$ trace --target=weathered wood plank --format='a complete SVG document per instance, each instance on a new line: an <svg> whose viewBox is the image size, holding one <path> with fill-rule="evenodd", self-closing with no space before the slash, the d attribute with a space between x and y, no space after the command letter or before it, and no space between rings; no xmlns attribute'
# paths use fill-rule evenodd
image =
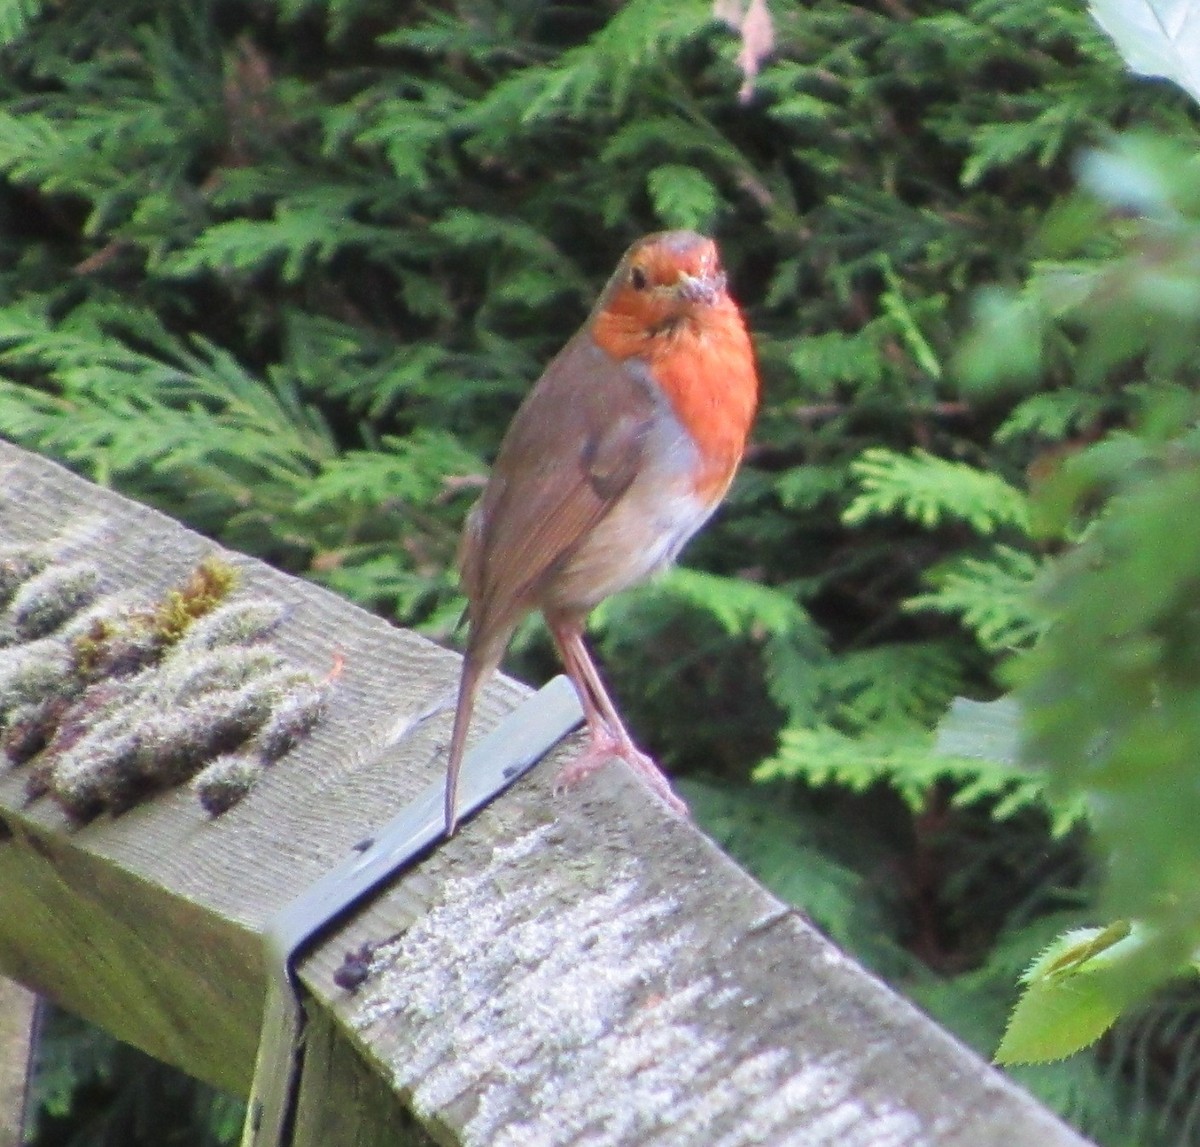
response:
<svg viewBox="0 0 1200 1147"><path fill-rule="evenodd" d="M395 1143L396 1095L437 1141L488 1144L836 1144L840 1147L1083 1143L1034 1102L854 964L738 869L689 824L668 814L617 764L563 795L552 793L553 762L546 763L316 949L300 968L316 1020L305 1060L297 1122L298 1142ZM293 606L277 641L294 661L320 672L340 649L347 661L328 719L239 806L214 822L184 792L161 796L124 815L73 828L44 802L24 809L17 775L0 776L0 814L14 835L0 846L0 967L137 1044L235 1090L247 1090L264 985L257 932L276 910L440 772L449 711L417 720L452 695L457 658L247 559L237 559L250 585ZM51 536L87 520L78 548L114 587L164 587L212 546L167 520L0 445L0 541ZM371 977L353 994L336 987L333 976L345 953L375 943ZM521 692L503 681L485 697L478 726L491 725Z"/></svg>
<svg viewBox="0 0 1200 1147"><path fill-rule="evenodd" d="M384 1076L373 1069L344 1036L335 1016L323 1007L310 1006L303 1077L292 1147L433 1147L434 1142Z"/></svg>
<svg viewBox="0 0 1200 1147"><path fill-rule="evenodd" d="M271 641L294 663L324 675L340 652L347 657L324 722L262 781L248 800L213 820L187 790L170 791L115 818L106 816L78 828L46 799L26 807L24 768L0 770L0 870L0 970L147 1051L231 1091L247 1092L253 1069L264 983L259 932L293 894L326 871L437 774L446 727L459 662L454 655L321 591L239 555L227 555L243 576L244 592L268 595L288 606L288 616ZM106 590L158 595L185 577L201 557L219 547L166 517L71 475L62 468L0 442L0 544L40 542L69 535L68 557L96 565ZM528 691L503 680L481 699L480 730L487 728Z"/></svg>
<svg viewBox="0 0 1200 1147"><path fill-rule="evenodd" d="M37 1000L35 995L11 980L0 977L0 1147L17 1147L21 1143L22 1123Z"/></svg>
<svg viewBox="0 0 1200 1147"><path fill-rule="evenodd" d="M467 837L444 848L305 962L302 978L318 998L329 999L380 1071L393 1078L425 1120L450 1126L457 1141L475 1144L797 1144L995 1147L1080 1144L1082 1140L873 978L752 881L691 826L662 812L623 768L557 805L540 779L486 810ZM381 940L372 976L355 994L340 993L330 978L344 953Z"/></svg>

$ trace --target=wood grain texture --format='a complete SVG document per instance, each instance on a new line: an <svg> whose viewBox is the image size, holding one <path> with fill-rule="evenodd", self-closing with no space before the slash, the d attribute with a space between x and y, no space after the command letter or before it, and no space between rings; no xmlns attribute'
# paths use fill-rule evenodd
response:
<svg viewBox="0 0 1200 1147"><path fill-rule="evenodd" d="M802 918L763 891L690 824L666 812L618 762L566 793L552 792L553 760L541 766L321 944L300 967L314 1017L301 1083L297 1142L399 1143L398 1111L411 1111L437 1142L505 1145L762 1145L1064 1147L1085 1142L823 939ZM347 662L326 721L235 810L212 821L184 791L162 795L123 815L74 829L50 806L23 807L19 771L0 776L0 814L12 834L0 844L0 968L126 1038L234 1091L247 1090L264 992L257 930L278 908L441 772L458 658L247 558L235 558L249 586L293 607L275 644L296 663L320 674L340 650ZM108 587L161 590L216 547L161 516L71 477L57 467L0 444L0 543L76 533L78 553L99 566ZM368 942L377 945L369 979L353 994L337 987L332 976L347 954ZM502 679L481 698L477 730L489 728L523 693Z"/></svg>
<svg viewBox="0 0 1200 1147"><path fill-rule="evenodd" d="M839 1147L1067 1145L1083 1141L852 961L752 881L689 824L662 812L621 764L560 799L547 792L549 770L487 810L465 833L400 882L304 965L302 977L317 997L330 999L370 1060L408 1094L419 1116L452 1129L455 1142L478 1144L828 1145ZM329 977L342 955L367 941L379 942L372 977L354 994L339 993Z"/></svg>
<svg viewBox="0 0 1200 1147"><path fill-rule="evenodd" d="M34 994L11 980L0 977L0 1147L17 1147L21 1143L23 1111L37 998Z"/></svg>
<svg viewBox="0 0 1200 1147"><path fill-rule="evenodd" d="M310 1019L306 1030L305 1079L301 1090L291 1147L434 1147L435 1142L404 1103L404 1097L392 1088L386 1077L373 1070L344 1036L337 1018L323 1006L313 1003L308 1009Z"/></svg>

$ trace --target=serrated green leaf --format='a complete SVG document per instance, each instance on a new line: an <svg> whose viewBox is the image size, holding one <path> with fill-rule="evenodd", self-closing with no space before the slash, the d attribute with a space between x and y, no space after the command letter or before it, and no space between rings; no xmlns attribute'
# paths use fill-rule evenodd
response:
<svg viewBox="0 0 1200 1147"><path fill-rule="evenodd" d="M1134 927L1129 921L1118 921L1105 926L1071 929L1057 937L1039 954L1022 975L1021 982L1030 985L1054 976L1061 976L1088 970L1087 965L1093 970L1101 965L1100 958L1106 954L1110 960L1117 954L1111 950L1119 943L1133 936Z"/></svg>
<svg viewBox="0 0 1200 1147"><path fill-rule="evenodd" d="M1128 966L1139 957L1146 942L1145 933L1123 921L1106 927L1071 930L1058 938L1037 958L1023 977L1026 987L1015 1006L995 1058L1000 1064L1039 1063L1061 1059L1091 1044L1107 1031L1141 989L1137 977L1129 974Z"/></svg>
<svg viewBox="0 0 1200 1147"><path fill-rule="evenodd" d="M1013 1010L1003 1038L995 1054L995 1062L1004 1065L1048 1062L1064 1058L1094 1043L1113 1025L1127 1001L1114 997L1100 977L1080 976L1039 982L1024 991Z"/></svg>

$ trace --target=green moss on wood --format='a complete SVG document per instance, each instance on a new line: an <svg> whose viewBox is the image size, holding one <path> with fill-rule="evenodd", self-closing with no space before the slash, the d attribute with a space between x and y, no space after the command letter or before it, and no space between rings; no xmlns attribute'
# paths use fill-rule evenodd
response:
<svg viewBox="0 0 1200 1147"><path fill-rule="evenodd" d="M72 818L87 819L106 811L120 812L157 791L208 773L195 789L204 807L215 815L225 811L250 791L265 767L282 756L313 729L323 713L329 684L293 667L265 642L285 615L281 604L261 596L229 601L238 583L238 570L216 554L203 558L185 580L154 601L131 601L118 593L105 594L100 571L90 564L47 559L48 549L13 547L0 556L0 749L12 766L28 764L27 799L51 796ZM247 763L235 769L228 763L235 758Z"/></svg>

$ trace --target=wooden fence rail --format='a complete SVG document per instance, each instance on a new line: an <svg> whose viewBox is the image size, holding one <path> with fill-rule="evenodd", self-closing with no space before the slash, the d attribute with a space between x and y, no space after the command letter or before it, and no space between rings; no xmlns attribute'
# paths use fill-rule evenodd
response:
<svg viewBox="0 0 1200 1147"><path fill-rule="evenodd" d="M563 794L553 793L551 763L536 770L319 942L298 968L309 1026L292 1141L311 1147L432 1142L523 1145L938 1145L1062 1147L1084 1141L844 955L735 866L691 824L666 813L619 764ZM0 442L0 572L30 548L91 587L83 597L128 619L159 618L206 556L218 554L241 574L229 600L283 604L283 621L260 643L326 689L325 716L226 813L210 816L186 783L147 796L107 780L79 795L28 797L39 760L0 769L0 971L189 1073L244 1095L250 1091L266 986L262 933L269 920L441 774L459 658L317 589L218 547L167 518ZM6 658L54 638L25 595L21 619L0 604L0 706ZM480 699L478 729L489 729L528 692L503 678ZM94 658L113 628L91 627L73 655ZM346 988L347 953L361 957L362 984ZM122 705L120 685L92 705Z"/></svg>
<svg viewBox="0 0 1200 1147"><path fill-rule="evenodd" d="M10 980L0 977L0 1147L19 1147L22 1139L28 1074L34 1034L37 997Z"/></svg>

